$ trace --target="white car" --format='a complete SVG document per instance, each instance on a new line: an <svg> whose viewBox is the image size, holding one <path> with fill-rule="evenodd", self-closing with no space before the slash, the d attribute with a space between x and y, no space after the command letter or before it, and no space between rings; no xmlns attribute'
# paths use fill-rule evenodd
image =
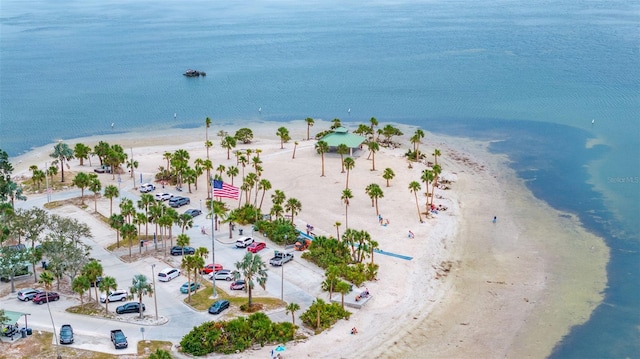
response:
<svg viewBox="0 0 640 359"><path fill-rule="evenodd" d="M230 270L226 269L223 269L211 274L208 279L215 280L223 280L230 281L234 279L234 274L235 273Z"/></svg>
<svg viewBox="0 0 640 359"><path fill-rule="evenodd" d="M166 268L164 269L158 273L158 280L162 282L168 282L177 277L180 275L180 270L176 268Z"/></svg>
<svg viewBox="0 0 640 359"><path fill-rule="evenodd" d="M140 186L140 192L143 193L147 193L152 191L155 190L155 185L149 183L145 183Z"/></svg>
<svg viewBox="0 0 640 359"><path fill-rule="evenodd" d="M170 199L173 198L173 195L169 193L156 193L154 197L155 197L155 200L160 201L165 201Z"/></svg>
<svg viewBox="0 0 640 359"><path fill-rule="evenodd" d="M243 237L245 238L241 238L236 241L235 246L238 248L245 248L254 242L254 239L250 237Z"/></svg>
<svg viewBox="0 0 640 359"><path fill-rule="evenodd" d="M102 303L109 302L124 301L128 299L128 297L129 293L125 290L115 290L117 291L110 292L108 296L104 294L103 293L100 297L100 302Z"/></svg>

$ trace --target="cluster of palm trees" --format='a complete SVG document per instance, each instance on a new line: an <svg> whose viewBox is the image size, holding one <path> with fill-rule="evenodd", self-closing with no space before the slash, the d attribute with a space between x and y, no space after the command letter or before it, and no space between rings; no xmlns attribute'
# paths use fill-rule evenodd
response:
<svg viewBox="0 0 640 359"><path fill-rule="evenodd" d="M435 163L432 167L424 169L421 174L420 180L425 183L425 196L428 198L425 202L425 212L430 213L430 208L433 204L434 195L437 185L439 177L442 172L442 167L437 163L437 159L441 154L439 149L435 149L433 154L435 159ZM414 195L420 222L423 222L417 195L421 188L420 181L411 181L408 188ZM429 191L429 185L431 185L431 191Z"/></svg>
<svg viewBox="0 0 640 359"><path fill-rule="evenodd" d="M185 182L188 186L188 192L192 193L191 185L194 184L196 190L198 189L197 184L198 178L206 171L208 177L210 175L213 165L211 160L198 158L193 161L193 167L190 163L190 156L189 152L183 149L179 149L173 152L166 151L163 155L163 159L166 160L166 167L159 166L156 178L169 183L175 183L176 187L181 188Z"/></svg>

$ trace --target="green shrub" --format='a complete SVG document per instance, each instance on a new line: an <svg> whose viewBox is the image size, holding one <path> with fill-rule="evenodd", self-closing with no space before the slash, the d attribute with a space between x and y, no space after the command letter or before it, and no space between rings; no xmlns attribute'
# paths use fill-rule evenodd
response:
<svg viewBox="0 0 640 359"><path fill-rule="evenodd" d="M307 311L303 313L300 317L303 323L319 332L330 327L341 319L348 319L352 313L342 308L342 306L338 303L331 303L329 304L320 299L316 299L312 304ZM318 318L319 320L319 326L318 323Z"/></svg>

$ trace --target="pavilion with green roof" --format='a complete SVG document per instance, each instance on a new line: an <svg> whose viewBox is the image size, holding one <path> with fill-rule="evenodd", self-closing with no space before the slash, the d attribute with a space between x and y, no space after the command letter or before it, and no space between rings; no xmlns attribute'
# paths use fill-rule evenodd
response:
<svg viewBox="0 0 640 359"><path fill-rule="evenodd" d="M359 148L362 143L366 141L365 137L350 133L348 131L345 127L339 127L334 129L332 133L325 135L321 140L326 142L330 148L337 148L339 145L344 144L348 147L350 151L349 156L353 154L353 148Z"/></svg>

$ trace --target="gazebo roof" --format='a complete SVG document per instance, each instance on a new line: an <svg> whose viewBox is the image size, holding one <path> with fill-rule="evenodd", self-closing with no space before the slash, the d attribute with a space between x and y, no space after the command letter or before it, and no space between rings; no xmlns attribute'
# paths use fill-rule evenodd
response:
<svg viewBox="0 0 640 359"><path fill-rule="evenodd" d="M341 144L345 144L348 148L356 148L360 146L366 139L365 137L349 133L347 129L343 127L339 127L334 129L332 133L326 135L321 139L328 144L329 147L336 147Z"/></svg>
<svg viewBox="0 0 640 359"><path fill-rule="evenodd" d="M5 311L5 316L9 319L5 322L0 324L13 324L17 322L25 313L18 312L12 311Z"/></svg>

